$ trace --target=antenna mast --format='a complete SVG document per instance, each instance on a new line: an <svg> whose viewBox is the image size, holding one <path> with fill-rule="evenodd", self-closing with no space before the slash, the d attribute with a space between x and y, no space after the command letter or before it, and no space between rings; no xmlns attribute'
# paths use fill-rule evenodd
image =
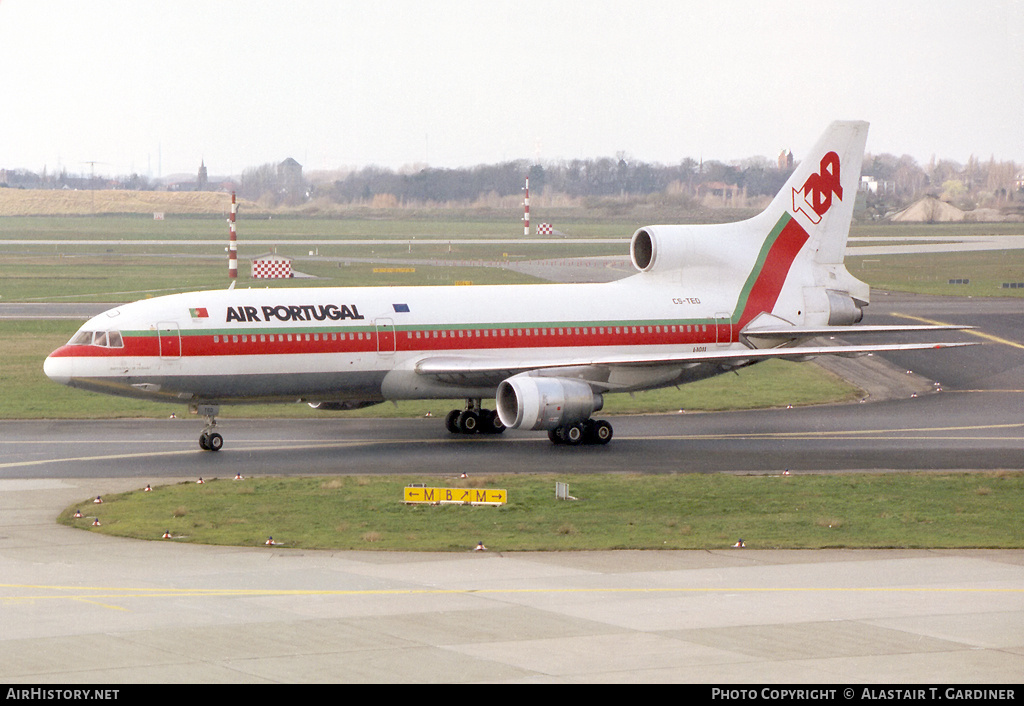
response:
<svg viewBox="0 0 1024 706"><path fill-rule="evenodd" d="M233 280L237 279L237 250L236 227L236 221L237 205L235 192L231 193L231 205L229 221L229 259L228 263L229 271L229 278Z"/></svg>

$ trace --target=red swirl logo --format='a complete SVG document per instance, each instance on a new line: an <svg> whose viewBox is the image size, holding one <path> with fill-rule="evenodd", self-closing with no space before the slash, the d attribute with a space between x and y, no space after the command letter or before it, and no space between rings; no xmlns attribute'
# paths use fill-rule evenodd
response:
<svg viewBox="0 0 1024 706"><path fill-rule="evenodd" d="M843 191L840 181L840 162L839 157L834 151L826 154L820 161L820 172L811 174L800 189L793 189L793 212L802 212L812 223L817 224L832 205L833 194L842 201Z"/></svg>

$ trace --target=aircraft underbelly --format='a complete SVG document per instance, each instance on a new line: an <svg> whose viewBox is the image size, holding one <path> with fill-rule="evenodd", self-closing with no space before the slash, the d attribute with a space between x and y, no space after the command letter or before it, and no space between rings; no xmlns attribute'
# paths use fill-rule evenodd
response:
<svg viewBox="0 0 1024 706"><path fill-rule="evenodd" d="M362 400L384 400L380 392L384 371L344 372L310 372L285 375L270 371L261 373L202 375L175 374L135 376L99 376L74 378L72 386L93 391L170 402L185 402L196 401L226 403L257 402L293 402L304 399L319 401Z"/></svg>

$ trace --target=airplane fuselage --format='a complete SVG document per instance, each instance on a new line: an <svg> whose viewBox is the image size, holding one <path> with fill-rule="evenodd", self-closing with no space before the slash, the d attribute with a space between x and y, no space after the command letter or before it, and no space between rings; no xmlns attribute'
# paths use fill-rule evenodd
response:
<svg viewBox="0 0 1024 706"><path fill-rule="evenodd" d="M683 287L657 278L635 276L621 281L601 284L346 288L250 289L195 292L126 304L93 318L81 330L94 335L89 341L75 340L52 353L47 363L47 374L84 389L166 401L207 403L329 401L493 396L504 375L479 373L467 382L438 380L418 374L414 365L426 356L492 356L496 362L513 358L524 368L533 360L576 360L616 353L683 349L699 353L738 345L738 321L734 319L735 301L723 301L720 293ZM611 383L623 391L673 384L711 375L713 366L670 366L632 372Z"/></svg>

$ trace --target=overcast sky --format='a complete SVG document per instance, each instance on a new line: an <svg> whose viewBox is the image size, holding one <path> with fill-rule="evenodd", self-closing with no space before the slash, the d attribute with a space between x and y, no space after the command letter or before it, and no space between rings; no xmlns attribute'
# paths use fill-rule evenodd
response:
<svg viewBox="0 0 1024 706"><path fill-rule="evenodd" d="M911 154L923 166L933 155L963 163L971 156L1024 162L1024 2L1017 0L697 1L683 0L85 0L0 0L0 167L88 173L93 160L97 174L194 174L203 159L212 175L238 174L244 168L294 157L308 170L377 165L397 169L413 163L452 168L519 159L550 161L628 154L632 159L669 164L687 157L729 161L791 149L798 160L832 119L870 120L869 153Z"/></svg>

